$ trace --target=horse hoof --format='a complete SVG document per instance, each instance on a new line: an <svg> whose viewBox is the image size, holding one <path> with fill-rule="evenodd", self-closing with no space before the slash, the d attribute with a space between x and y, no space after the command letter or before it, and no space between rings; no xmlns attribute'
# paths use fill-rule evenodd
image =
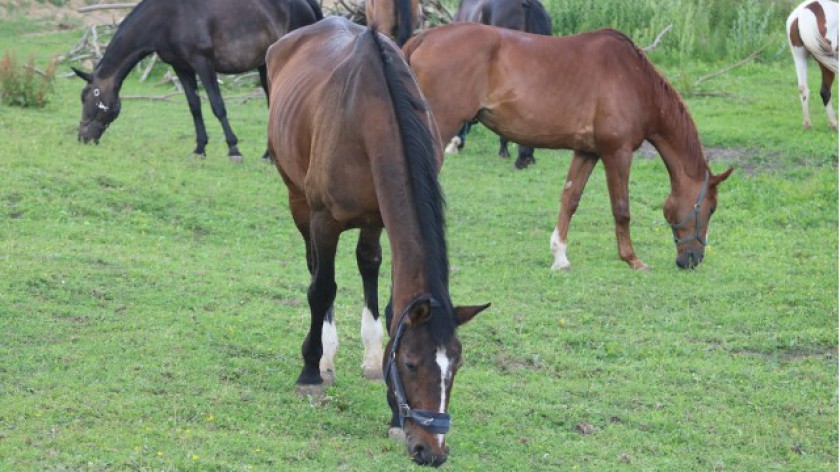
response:
<svg viewBox="0 0 840 472"><path fill-rule="evenodd" d="M296 387L297 394L304 397L310 397L314 399L323 399L324 395L324 384L298 384Z"/></svg>
<svg viewBox="0 0 840 472"><path fill-rule="evenodd" d="M322 387L328 387L334 385L336 376L333 370L327 370L325 371L321 371L321 376L323 380Z"/></svg>
<svg viewBox="0 0 840 472"><path fill-rule="evenodd" d="M381 369L374 368L370 369L365 368L363 374L365 379L373 381L380 381L384 380L383 374Z"/></svg>
<svg viewBox="0 0 840 472"><path fill-rule="evenodd" d="M632 263L631 262L631 267L633 270L642 271L650 271L651 269L647 265L642 262L638 260L637 260Z"/></svg>
<svg viewBox="0 0 840 472"><path fill-rule="evenodd" d="M229 158L231 162L236 163L238 164L243 162L243 157L244 156L236 154L238 155L230 155Z"/></svg>
<svg viewBox="0 0 840 472"><path fill-rule="evenodd" d="M571 269L571 265L567 262L563 263L554 262L551 267L551 270L556 271L568 271Z"/></svg>
<svg viewBox="0 0 840 472"><path fill-rule="evenodd" d="M206 159L206 153L193 152L193 157L200 159Z"/></svg>
<svg viewBox="0 0 840 472"><path fill-rule="evenodd" d="M445 153L448 154L458 154L458 146L453 143L449 143L445 149Z"/></svg>
<svg viewBox="0 0 840 472"><path fill-rule="evenodd" d="M388 433L388 437L393 440L400 442L405 442L406 435L402 428L394 427L390 427Z"/></svg>

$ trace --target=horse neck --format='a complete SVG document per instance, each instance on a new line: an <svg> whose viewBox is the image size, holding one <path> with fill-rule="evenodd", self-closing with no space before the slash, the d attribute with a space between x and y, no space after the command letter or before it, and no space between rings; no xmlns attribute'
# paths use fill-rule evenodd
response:
<svg viewBox="0 0 840 472"><path fill-rule="evenodd" d="M121 87L123 80L135 65L146 56L154 52L154 36L146 26L151 23L144 21L148 16L148 8L141 9L142 4L133 10L119 26L116 32L111 40L94 72L94 78L99 81L101 88L110 87L117 93ZM151 30L155 34L160 33L155 30Z"/></svg>
<svg viewBox="0 0 840 472"><path fill-rule="evenodd" d="M674 90L669 88L660 90L660 105L656 109L665 110L664 117L660 119L659 129L648 138L661 156L669 174L673 193L679 193L684 186L703 181L706 172L709 168L703 153L702 146L695 124L684 104ZM671 94L664 95L667 90Z"/></svg>

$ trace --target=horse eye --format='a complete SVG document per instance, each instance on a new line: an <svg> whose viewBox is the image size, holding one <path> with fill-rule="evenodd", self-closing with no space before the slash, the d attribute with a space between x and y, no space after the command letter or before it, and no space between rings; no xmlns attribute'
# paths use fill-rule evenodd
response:
<svg viewBox="0 0 840 472"><path fill-rule="evenodd" d="M716 210L716 207L711 207L709 211L710 211L710 215L714 214Z"/></svg>
<svg viewBox="0 0 840 472"><path fill-rule="evenodd" d="M410 362L406 362L405 365L409 372L413 374L414 373L416 373L417 369L417 365L414 363Z"/></svg>

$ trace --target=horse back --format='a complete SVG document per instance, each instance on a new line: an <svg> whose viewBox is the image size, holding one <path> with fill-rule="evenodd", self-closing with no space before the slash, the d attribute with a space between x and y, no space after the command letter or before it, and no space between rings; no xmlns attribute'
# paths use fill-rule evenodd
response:
<svg viewBox="0 0 840 472"><path fill-rule="evenodd" d="M399 154L399 137L394 135L388 123L393 121L392 108L378 57L371 54L363 38L366 29L341 18L330 18L291 33L273 45L267 53L267 64L270 87L269 146L279 169L290 188L305 195L312 210L327 209L335 220L354 226L380 218L372 167L383 167L381 171L398 175L400 171L375 162L382 156Z"/></svg>

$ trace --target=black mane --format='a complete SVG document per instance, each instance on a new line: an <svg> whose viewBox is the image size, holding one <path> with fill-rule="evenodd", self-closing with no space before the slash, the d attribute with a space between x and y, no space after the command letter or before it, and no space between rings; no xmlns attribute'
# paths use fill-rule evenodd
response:
<svg viewBox="0 0 840 472"><path fill-rule="evenodd" d="M448 281L449 268L445 236L444 199L437 177L435 148L437 141L425 121L420 118L418 111L427 112L426 106L421 97L415 97L404 83L414 83L413 77L397 49L385 45L375 28L370 28L369 32L381 56L385 78L392 101L399 129L410 179L412 196L426 254L426 277L431 296L441 304L440 310L434 308L428 325L430 333L437 342L444 343L454 334L457 324L448 290Z"/></svg>

